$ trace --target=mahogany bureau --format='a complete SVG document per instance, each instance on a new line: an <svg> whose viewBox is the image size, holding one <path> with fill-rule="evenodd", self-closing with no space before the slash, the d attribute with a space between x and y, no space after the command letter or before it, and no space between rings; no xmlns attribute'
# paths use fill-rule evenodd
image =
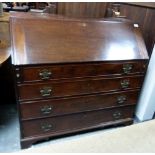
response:
<svg viewBox="0 0 155 155"><path fill-rule="evenodd" d="M144 77L148 59L147 52L139 28L135 27L130 21L125 20L103 19L76 19L53 15L41 14L43 15L24 13L12 13L10 20L11 25L10 29L11 33L12 51L12 62L14 70L16 90L16 95L18 104L21 136L21 147L24 148L31 146L35 142L49 138L72 133L108 126L122 124L128 124L132 123L136 105Z"/></svg>

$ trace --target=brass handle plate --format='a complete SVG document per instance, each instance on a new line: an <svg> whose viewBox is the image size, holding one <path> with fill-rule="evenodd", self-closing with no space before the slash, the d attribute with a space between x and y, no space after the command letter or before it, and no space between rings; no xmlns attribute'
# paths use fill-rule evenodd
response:
<svg viewBox="0 0 155 155"><path fill-rule="evenodd" d="M52 92L52 88L50 87L44 87L40 89L40 93L42 97L46 97L50 96Z"/></svg>
<svg viewBox="0 0 155 155"><path fill-rule="evenodd" d="M124 95L120 96L118 96L117 99L117 103L119 104L123 104L127 99L128 98Z"/></svg>
<svg viewBox="0 0 155 155"><path fill-rule="evenodd" d="M121 86L124 90L124 88L128 88L130 84L130 81L125 79L126 80L121 81Z"/></svg>
<svg viewBox="0 0 155 155"><path fill-rule="evenodd" d="M42 124L41 126L41 130L45 132L52 130L53 127L52 124L45 123L47 124Z"/></svg>
<svg viewBox="0 0 155 155"><path fill-rule="evenodd" d="M47 69L44 69L40 71L39 74L40 78L43 80L50 79L50 78L52 74L52 72Z"/></svg>
<svg viewBox="0 0 155 155"><path fill-rule="evenodd" d="M133 65L131 64L123 64L123 72L126 74L130 73L132 71L133 67Z"/></svg>
<svg viewBox="0 0 155 155"><path fill-rule="evenodd" d="M46 115L51 113L53 108L53 107L49 105L46 105L42 107L41 108L40 110L42 114Z"/></svg>
<svg viewBox="0 0 155 155"><path fill-rule="evenodd" d="M113 113L113 118L116 119L120 119L122 115L120 111L117 111Z"/></svg>

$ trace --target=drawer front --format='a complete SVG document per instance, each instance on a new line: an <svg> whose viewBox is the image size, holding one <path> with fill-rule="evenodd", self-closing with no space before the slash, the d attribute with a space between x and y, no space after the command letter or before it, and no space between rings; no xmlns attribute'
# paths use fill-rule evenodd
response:
<svg viewBox="0 0 155 155"><path fill-rule="evenodd" d="M127 105L132 104L136 104L138 99L139 91L137 90L133 90L131 91L123 91L119 92L111 93L96 95L90 95L78 97L74 97L58 99L54 99L42 101L25 102L25 103L20 104L21 119L25 120L28 119L41 118L45 117L62 115L67 114L82 112L87 111L96 110L112 107Z"/></svg>
<svg viewBox="0 0 155 155"><path fill-rule="evenodd" d="M107 63L87 64L80 64L68 65L70 64L64 65L53 65L49 66L31 67L26 67L19 69L20 68L16 68L17 78L21 82L40 81L45 81L55 79L69 78L80 77L102 76L110 75L114 74L119 75L131 74L136 73L143 73L145 70L145 62L138 61L136 62L125 62L111 63Z"/></svg>
<svg viewBox="0 0 155 155"><path fill-rule="evenodd" d="M67 132L72 132L81 129L81 130L84 129L95 126L103 124L106 122L108 122L126 118L131 118L133 117L134 109L135 109L134 106L126 106L128 107L116 108L106 110L94 111L82 113L75 114L62 116L54 117L43 119L34 120L28 121L23 121L22 124L22 132L23 130L22 136L24 137L28 137L40 135L49 134L52 136L53 135L59 134Z"/></svg>
<svg viewBox="0 0 155 155"><path fill-rule="evenodd" d="M90 79L86 79L67 81L55 82L55 81L47 83L40 83L32 84L18 85L19 96L19 100L26 100L43 99L57 97L71 96L78 95L83 95L87 94L96 93L106 92L113 91L126 90L131 88L133 89L141 87L142 82L143 80L143 76L135 76L133 77L111 78L104 78Z"/></svg>

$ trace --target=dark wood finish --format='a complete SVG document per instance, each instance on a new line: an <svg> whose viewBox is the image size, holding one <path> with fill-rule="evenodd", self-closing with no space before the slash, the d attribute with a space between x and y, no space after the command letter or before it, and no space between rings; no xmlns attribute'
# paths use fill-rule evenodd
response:
<svg viewBox="0 0 155 155"><path fill-rule="evenodd" d="M83 68L83 64L76 64L72 65L70 64L58 65L33 67L17 68L16 70L17 78L18 82L23 82L46 81L56 79L61 79L72 78L77 77L75 78L82 77L102 76L117 75L126 75L135 74L144 73L145 69L146 65L147 67L146 61L142 62L136 61L123 62L119 61L120 62L112 63L107 62L103 63L97 63L93 64L91 63L85 64L85 68ZM51 73L52 74L48 77L50 78L42 79L42 77L40 75L40 73L44 71L45 70ZM130 67L132 67L128 74L127 72L126 74L125 69L126 65L133 65Z"/></svg>
<svg viewBox="0 0 155 155"><path fill-rule="evenodd" d="M153 28L155 27L155 21L154 23L155 15L155 3L153 2L124 2L122 3L118 3L122 5L121 6L118 10L121 12L120 16L124 16L129 19L131 19L134 23L138 23L142 31L146 45L149 55L151 55L153 49L153 45L155 42L155 33ZM87 17L92 18L103 18L107 16L107 11L109 7L109 5L118 4L116 3L110 3L104 2L100 3L96 2L95 3L87 2L80 3L76 2L72 3L67 3L69 2L63 3L59 2L57 5L57 14L58 14L71 17L79 17L83 18Z"/></svg>
<svg viewBox="0 0 155 155"><path fill-rule="evenodd" d="M138 28L134 27L132 23L128 20L108 19L77 19L53 15L42 14L42 15L18 13L13 13L11 19L12 57L13 61L15 81L20 118L21 136L21 144L22 148L30 146L34 142L52 137L59 136L66 134L73 133L106 126L132 122L134 111L142 84L146 69L148 56L142 36Z"/></svg>
<svg viewBox="0 0 155 155"><path fill-rule="evenodd" d="M83 111L87 111L96 110L113 107L121 106L126 105L135 104L137 103L137 99L139 94L139 90L133 90L131 91L124 91L112 93L108 93L96 95L91 95L79 97L75 97L59 99L55 99L39 101L22 102L20 105L21 110L21 114L22 120L32 119L39 118L55 116L67 114L72 113L77 113ZM120 97L124 97L120 102L120 99L119 101ZM44 108L44 112L43 110Z"/></svg>
<svg viewBox="0 0 155 155"><path fill-rule="evenodd" d="M62 3L64 2L59 2L57 5L57 13L65 16L72 17L76 17L87 18L85 17L94 18L103 18L105 15L107 3L101 3L91 2L93 3L87 2L78 2L74 3L76 2L70 3L72 2L68 2Z"/></svg>
<svg viewBox="0 0 155 155"><path fill-rule="evenodd" d="M73 136L75 134L79 134L89 132L95 131L93 130L98 129L102 129L110 127L115 127L121 125L131 125L133 123L133 119L131 118L127 118L125 119L121 119L113 121L107 122L100 124L97 125L92 127L92 126L85 128L83 128L82 132L81 129L77 129L71 132L72 131L67 131L59 133L54 135L50 138L49 139L49 134L45 134L34 137L28 137L21 139L21 148L27 148L31 146L33 144L39 141L40 142L42 142L42 140L47 140L52 139L68 136Z"/></svg>
<svg viewBox="0 0 155 155"><path fill-rule="evenodd" d="M124 90L140 88L143 80L143 76L135 76L131 77L127 76L128 77L119 78L121 77L109 78L104 78L84 79L68 81L54 82L44 83L26 84L18 85L19 95L19 99L20 101L29 100L42 99L58 97L71 96L80 95L84 95L94 93L100 93L114 91ZM51 89L51 94L47 96L42 96L42 94L40 92L42 89L47 88ZM129 86L128 84L127 88L122 88L122 87L121 83L125 80L129 81Z"/></svg>
<svg viewBox="0 0 155 155"><path fill-rule="evenodd" d="M124 16L128 19L130 19L135 23L139 24L139 26L141 30L144 37L144 38L149 55L151 55L153 48L153 47L155 40L155 33L154 29L155 25L155 7L155 3L144 3L146 4L139 3L133 4L135 3L110 3L107 5L110 5L109 8L113 8L112 4L119 4L118 9L120 13L120 16Z"/></svg>
<svg viewBox="0 0 155 155"><path fill-rule="evenodd" d="M63 116L55 117L50 118L27 121L22 122L23 132L22 131L23 137L28 137L35 136L43 134L50 134L51 136L62 132L72 131L73 130L85 128L92 126L92 124L95 126L99 124L101 124L105 122L114 121L118 119L130 118L133 117L134 110L134 106L129 106L131 107L125 107L112 109L96 111L86 112L81 113L77 114ZM121 116L117 118L114 117L114 114L118 112L120 112ZM42 127L47 125L51 125L51 129L49 126L49 130L47 129L49 131L44 131L47 130Z"/></svg>
<svg viewBox="0 0 155 155"><path fill-rule="evenodd" d="M148 58L146 49L141 47L137 42L139 37L141 38L140 34L136 34L134 30L139 28L132 27L134 26L130 23L117 21L109 21L109 22L102 20L103 21L89 20L81 20L75 19L63 18L63 23L61 18L56 19L56 17L48 15L46 20L40 20L39 16L32 15L28 16L23 13L23 17L11 17L11 26L15 29L11 30L12 34L13 52L14 53L13 60L13 65L22 65L56 63L63 63L88 62L121 60L144 59ZM39 27L38 25L43 25ZM126 40L126 42L121 40ZM46 31L42 30L46 29Z"/></svg>
<svg viewBox="0 0 155 155"><path fill-rule="evenodd" d="M155 8L155 2L126 2L126 4L137 6L141 7L139 6L143 7L150 8Z"/></svg>

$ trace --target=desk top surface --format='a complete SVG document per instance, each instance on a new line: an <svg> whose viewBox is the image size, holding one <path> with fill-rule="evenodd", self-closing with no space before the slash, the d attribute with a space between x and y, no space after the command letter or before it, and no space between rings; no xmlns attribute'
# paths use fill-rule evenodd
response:
<svg viewBox="0 0 155 155"><path fill-rule="evenodd" d="M139 29L134 27L133 24L127 21L116 20L94 19L76 19L59 16L43 14L39 14L19 13L13 13L10 20L11 24L11 32L13 64L16 65L50 64L61 63L70 63L93 62L112 61L127 60L131 60L148 59L146 48Z"/></svg>

